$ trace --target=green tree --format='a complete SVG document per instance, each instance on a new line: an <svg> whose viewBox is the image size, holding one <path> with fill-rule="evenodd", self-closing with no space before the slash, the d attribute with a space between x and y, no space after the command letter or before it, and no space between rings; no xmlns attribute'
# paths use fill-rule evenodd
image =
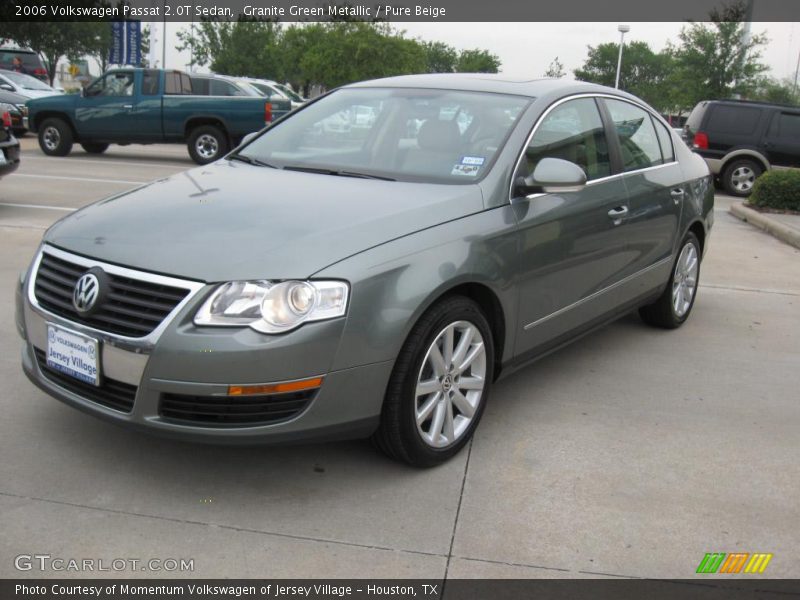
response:
<svg viewBox="0 0 800 600"><path fill-rule="evenodd" d="M553 78L561 78L565 76L564 66L559 59L557 55L550 64L544 74L544 77Z"/></svg>
<svg viewBox="0 0 800 600"><path fill-rule="evenodd" d="M456 72L485 73L497 73L501 65L499 57L491 53L487 50L477 49L471 49L467 50L462 50L458 57L456 68Z"/></svg>
<svg viewBox="0 0 800 600"><path fill-rule="evenodd" d="M679 46L671 48L675 56L675 69L670 79L674 90L677 104L688 109L701 100L728 98L736 95L747 96L752 94L757 87L761 76L769 68L761 62L761 49L768 41L763 33L750 36L749 40L744 39L744 25L742 21L746 18L746 8L744 2L737 2L722 9L711 11L709 23L691 23L683 28L679 36Z"/></svg>
<svg viewBox="0 0 800 600"><path fill-rule="evenodd" d="M428 73L451 73L455 71L458 60L458 53L453 47L445 43L437 41L438 42L422 42L426 55Z"/></svg>
<svg viewBox="0 0 800 600"><path fill-rule="evenodd" d="M660 111L665 112L671 107L672 100L667 91L667 79L674 63L668 52L655 53L645 41L634 41L625 45L620 73L620 88L640 97ZM618 43L605 43L594 47L588 46L588 56L582 67L574 71L575 77L580 80L611 86L615 84L619 47Z"/></svg>
<svg viewBox="0 0 800 600"><path fill-rule="evenodd" d="M793 81L789 79L785 79L782 81L769 77L764 77L758 82L755 92L748 98L750 99L782 104L793 105L797 106L800 105L800 95L794 85Z"/></svg>

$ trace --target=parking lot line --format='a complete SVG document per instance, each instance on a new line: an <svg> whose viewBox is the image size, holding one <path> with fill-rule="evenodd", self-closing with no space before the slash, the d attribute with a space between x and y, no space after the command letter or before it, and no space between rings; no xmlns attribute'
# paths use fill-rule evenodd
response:
<svg viewBox="0 0 800 600"><path fill-rule="evenodd" d="M77 156L68 158L30 155L26 154L24 160L39 160L51 162L68 160L67 161L90 164L114 165L131 166L153 167L172 170L185 164L190 168L194 167L195 165L184 160L177 160L173 161L177 164L166 164L163 162L146 162L122 160L86 159ZM175 156L176 159L182 158ZM169 156L166 160L170 160Z"/></svg>
<svg viewBox="0 0 800 600"><path fill-rule="evenodd" d="M111 179L89 178L65 176L39 175L35 174L29 174L15 173L14 177L17 178L21 177L47 179L77 181L97 183L113 183L137 185L148 183L148 181L139 180L137 181Z"/></svg>
<svg viewBox="0 0 800 600"><path fill-rule="evenodd" d="M44 205L37 205L17 203L12 203L0 202L0 206L12 207L19 208L28 208L50 210L55 210L59 211L72 212L78 209L74 208Z"/></svg>

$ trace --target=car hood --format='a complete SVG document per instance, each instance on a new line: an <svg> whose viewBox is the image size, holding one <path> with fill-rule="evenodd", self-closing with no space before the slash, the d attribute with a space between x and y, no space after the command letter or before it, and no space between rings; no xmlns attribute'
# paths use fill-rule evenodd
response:
<svg viewBox="0 0 800 600"><path fill-rule="evenodd" d="M55 96L60 97L66 95L54 90L53 91L45 90L33 90L21 88L17 93L18 94L32 100L44 98L54 97Z"/></svg>
<svg viewBox="0 0 800 600"><path fill-rule="evenodd" d="M45 241L66 250L108 262L164 274L210 282L231 280L304 278L344 258L396 238L483 210L482 194L478 185L443 185L394 182L279 170L224 160L163 179L85 207L56 223L45 235Z"/></svg>

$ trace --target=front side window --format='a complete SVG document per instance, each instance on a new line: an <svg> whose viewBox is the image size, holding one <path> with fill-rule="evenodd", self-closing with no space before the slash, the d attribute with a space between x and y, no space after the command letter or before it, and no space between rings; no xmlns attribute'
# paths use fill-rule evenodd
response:
<svg viewBox="0 0 800 600"><path fill-rule="evenodd" d="M105 75L94 82L87 88L85 94L87 97L92 96L132 96L134 91L134 74L131 72L113 72Z"/></svg>
<svg viewBox="0 0 800 600"><path fill-rule="evenodd" d="M242 153L282 168L355 172L405 181L421 181L435 183L473 183L487 173L522 111L532 99L525 97L498 94L429 89L353 88L334 92L278 123L244 149Z"/></svg>
<svg viewBox="0 0 800 600"><path fill-rule="evenodd" d="M618 100L606 99L605 101L615 126L619 140L622 158L623 170L627 172L662 164L663 160L660 145L650 114L644 110L630 103Z"/></svg>
<svg viewBox="0 0 800 600"><path fill-rule="evenodd" d="M541 121L525 152L520 174L524 176L532 174L539 161L544 158L557 158L569 161L578 165L585 171L588 181L611 175L611 169L607 141L599 110L593 98L582 98L568 101L556 107Z"/></svg>

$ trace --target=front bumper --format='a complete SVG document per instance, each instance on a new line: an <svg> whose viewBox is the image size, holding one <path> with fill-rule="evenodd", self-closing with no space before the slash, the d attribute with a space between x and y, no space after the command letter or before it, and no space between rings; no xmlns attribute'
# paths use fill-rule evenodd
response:
<svg viewBox="0 0 800 600"><path fill-rule="evenodd" d="M19 282L16 301L16 326L23 339L22 364L27 377L46 393L79 410L121 425L179 439L217 443L270 443L325 440L367 437L378 426L382 401L394 361L386 361L331 372L344 325L344 319L307 324L294 332L278 336L265 336L249 329L194 327L192 315L213 286L203 287L172 315L156 339L150 339L147 345L138 345L106 335L51 313L37 305L28 276ZM266 384L323 376L323 383L296 414L277 422L240 424L187 422L170 417L164 408L170 398L202 398L223 406L238 400L228 395L228 386ZM91 397L92 391L46 368L43 356L47 348L47 323L60 326L99 339L100 365L103 379L132 391L130 410L121 410Z"/></svg>

